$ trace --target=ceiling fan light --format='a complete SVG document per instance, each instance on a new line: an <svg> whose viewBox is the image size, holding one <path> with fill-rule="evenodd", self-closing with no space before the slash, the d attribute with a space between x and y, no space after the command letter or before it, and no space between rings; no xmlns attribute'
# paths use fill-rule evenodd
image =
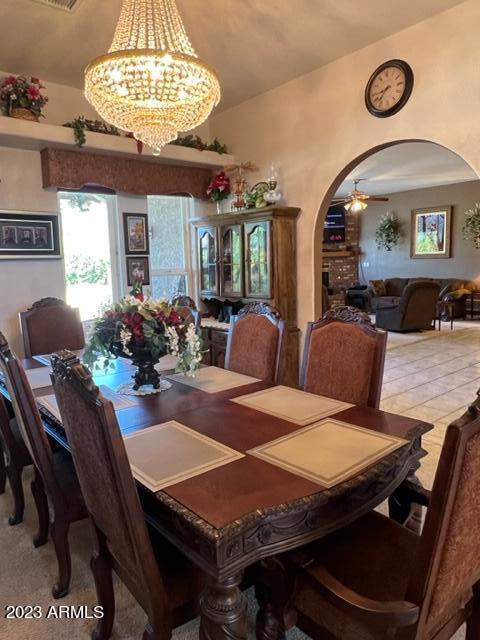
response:
<svg viewBox="0 0 480 640"><path fill-rule="evenodd" d="M345 205L345 209L348 211L355 212L359 212L365 210L368 206L366 202L357 198L354 198L350 203L346 203L349 205Z"/></svg>

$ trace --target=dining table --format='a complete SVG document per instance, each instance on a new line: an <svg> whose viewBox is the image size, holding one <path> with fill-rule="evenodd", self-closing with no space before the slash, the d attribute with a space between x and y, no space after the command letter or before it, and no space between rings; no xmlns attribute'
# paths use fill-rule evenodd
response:
<svg viewBox="0 0 480 640"><path fill-rule="evenodd" d="M274 387L272 383L258 380L216 392L208 392L175 376L169 378L172 387L160 393L131 398L135 401L115 413L124 439L138 432L172 420L244 455L228 463L154 491L136 479L146 521L179 549L209 576L201 600L200 636L204 639L247 639L247 606L243 590L245 571L261 564L266 567L280 554L319 539L373 510L396 491L403 481L416 470L426 452L422 449L421 438L433 426L423 421L363 406L345 405L330 418L377 433L404 439L404 444L341 482L327 486L247 452L305 428L301 425L237 402L237 398ZM45 430L56 443L68 450L69 445L59 417L40 404L42 397L53 394L51 385L34 389ZM113 368L93 371L95 383L114 390L131 380L132 371L127 361L118 359ZM261 601L256 634L264 640L282 636L284 629L261 606L269 606ZM45 365L33 358L21 361L27 372ZM0 392L9 400L8 390L0 383Z"/></svg>

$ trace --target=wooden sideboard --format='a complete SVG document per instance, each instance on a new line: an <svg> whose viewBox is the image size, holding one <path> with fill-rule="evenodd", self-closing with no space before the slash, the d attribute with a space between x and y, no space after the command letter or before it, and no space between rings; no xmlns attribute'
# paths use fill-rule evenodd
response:
<svg viewBox="0 0 480 640"><path fill-rule="evenodd" d="M223 214L196 219L191 222L196 229L199 283L199 299L205 298L248 303L255 301L266 302L280 313L287 326L284 375L282 382L291 386L298 385L299 331L296 325L297 311L296 244L296 222L300 209L292 207L268 207L233 213ZM210 346L210 365L223 366L226 338L225 331L213 328L202 328L206 348Z"/></svg>

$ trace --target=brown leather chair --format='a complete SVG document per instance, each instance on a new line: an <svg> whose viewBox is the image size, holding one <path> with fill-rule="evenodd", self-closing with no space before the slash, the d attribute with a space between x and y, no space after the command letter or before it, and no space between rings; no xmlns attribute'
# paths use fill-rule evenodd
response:
<svg viewBox="0 0 480 640"><path fill-rule="evenodd" d="M263 303L246 304L239 312L237 316L232 316L228 336L225 361L225 369L257 378L277 383L281 381L285 332L285 323L279 319L279 314Z"/></svg>
<svg viewBox="0 0 480 640"><path fill-rule="evenodd" d="M3 372L10 395L18 427L35 466L35 477L32 489L39 516L39 530L37 541L44 542L47 538L49 526L54 545L58 563L59 577L52 590L53 598L60 598L68 593L71 574L71 564L68 537L69 525L88 516L70 455L64 448L53 451L44 429L35 399L22 366L10 349L4 336L0 332L0 370Z"/></svg>
<svg viewBox="0 0 480 640"><path fill-rule="evenodd" d="M298 614L297 625L311 637L345 640L376 640L389 638L401 640L446 640L452 637L463 623L467 623L466 640L478 640L480 636L480 555L478 551L478 538L480 534L480 409L478 399L462 417L451 424L448 428L431 494L415 485L410 486L412 500L429 507L421 536L375 511L326 538L284 557L283 562L288 568L289 575L295 575L296 584L292 602Z"/></svg>
<svg viewBox="0 0 480 640"><path fill-rule="evenodd" d="M399 332L432 328L433 322L437 315L437 306L440 289L440 285L433 281L416 280L408 283L404 289L400 297L384 298L379 299L376 306L376 326L386 330Z"/></svg>
<svg viewBox="0 0 480 640"><path fill-rule="evenodd" d="M308 392L363 406L378 408L380 400L385 357L387 333L374 329L368 314L351 307L338 307L327 312L320 321L307 323L303 360L300 375L300 388Z"/></svg>
<svg viewBox="0 0 480 640"><path fill-rule="evenodd" d="M172 628L196 616L198 611L198 596L205 583L205 576L177 550L157 534L155 550L149 535L125 448L112 403L104 398L93 382L89 370L70 352L62 352L52 357L55 392L88 510L96 533L96 548L91 565L95 580L99 604L104 608L104 617L98 621L93 637L97 640L107 640L111 635L114 617L114 596L112 578L113 569L148 615L148 623L143 636L144 640L165 639L170 637Z"/></svg>
<svg viewBox="0 0 480 640"><path fill-rule="evenodd" d="M5 487L5 482L7 478L12 492L14 503L13 513L9 518L9 524L13 526L22 522L24 511L24 495L22 479L23 469L33 464L31 457L23 441L17 422L10 414L3 397L0 395L0 465L4 465L0 472L0 493L4 493ZM35 546L39 546L46 541L39 538L35 537L34 542ZM34 481L32 484L32 492L34 496L36 487ZM4 456L5 454L7 459L6 466Z"/></svg>
<svg viewBox="0 0 480 640"><path fill-rule="evenodd" d="M62 300L55 298L45 298L34 303L29 310L20 313L20 320L26 359L36 355L49 354L61 349L79 350L84 348L85 342L83 328L78 310L67 306Z"/></svg>

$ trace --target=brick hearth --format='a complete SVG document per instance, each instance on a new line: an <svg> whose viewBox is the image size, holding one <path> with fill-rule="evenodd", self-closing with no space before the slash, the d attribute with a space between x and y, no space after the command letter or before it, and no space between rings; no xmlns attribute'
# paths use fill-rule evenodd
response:
<svg viewBox="0 0 480 640"><path fill-rule="evenodd" d="M348 213L346 217L346 226L345 243L341 245L335 244L323 244L323 254L322 269L329 272L329 287L333 288L334 292L330 297L333 304L344 304L344 296L343 291L358 280L359 255L360 251L359 243L360 229L360 214L356 213ZM329 250L333 253L348 252L352 252L353 255L337 256L329 256Z"/></svg>

